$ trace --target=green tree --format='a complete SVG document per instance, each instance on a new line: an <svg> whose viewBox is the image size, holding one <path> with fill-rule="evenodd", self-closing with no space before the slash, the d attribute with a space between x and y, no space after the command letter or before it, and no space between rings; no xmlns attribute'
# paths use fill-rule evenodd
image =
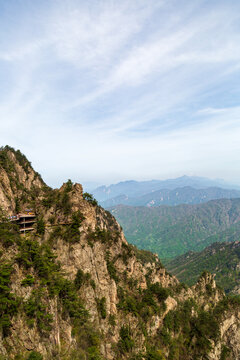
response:
<svg viewBox="0 0 240 360"><path fill-rule="evenodd" d="M37 220L37 234L42 235L44 235L45 231L45 223L42 217L41 218Z"/></svg>
<svg viewBox="0 0 240 360"><path fill-rule="evenodd" d="M43 357L40 353L35 351L31 351L31 352L28 357L27 360L42 360L43 358Z"/></svg>
<svg viewBox="0 0 240 360"><path fill-rule="evenodd" d="M92 194L86 192L84 193L83 194L83 199L87 200L88 202L95 206L99 205L98 204L97 201L93 196Z"/></svg>

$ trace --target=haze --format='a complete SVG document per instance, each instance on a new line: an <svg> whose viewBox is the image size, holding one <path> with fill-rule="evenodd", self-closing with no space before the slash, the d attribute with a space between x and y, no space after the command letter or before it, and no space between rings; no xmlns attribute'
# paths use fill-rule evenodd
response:
<svg viewBox="0 0 240 360"><path fill-rule="evenodd" d="M240 2L234 0L201 1L161 0L85 1L34 1L0 0L0 144L13 146L24 153L49 185L58 186L68 178L80 182L109 183L127 179L144 180L153 178L158 179L180 176L184 174L220 178L240 184L239 156L240 152L240 26Z"/></svg>

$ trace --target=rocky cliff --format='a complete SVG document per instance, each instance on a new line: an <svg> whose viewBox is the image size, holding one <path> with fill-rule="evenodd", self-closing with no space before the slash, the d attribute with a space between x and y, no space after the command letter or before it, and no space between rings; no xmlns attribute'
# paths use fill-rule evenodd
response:
<svg viewBox="0 0 240 360"><path fill-rule="evenodd" d="M6 147L0 149L0 203L2 210L5 210L7 214L11 215L20 210L19 205L35 205L34 199L41 196L45 188L47 188L40 175L33 170L31 164L19 150L17 151L7 145Z"/></svg>
<svg viewBox="0 0 240 360"><path fill-rule="evenodd" d="M126 242L121 227L110 213L99 207L91 195L84 193L80 184L74 184L69 180L59 189L53 190L46 186L39 175L35 173L27 159L19 152L8 147L0 150L0 204L1 208L0 241L0 354L3 359L103 359L143 359L147 360L176 359L240 359L239 331L240 327L240 305L238 299L226 297L222 290L218 289L211 274L204 273L195 286L189 288L179 283L177 279L166 272L157 256L145 251L140 251ZM34 209L36 216L35 230L30 232L26 236L20 235L17 227L7 220L7 216L24 211L25 207Z"/></svg>

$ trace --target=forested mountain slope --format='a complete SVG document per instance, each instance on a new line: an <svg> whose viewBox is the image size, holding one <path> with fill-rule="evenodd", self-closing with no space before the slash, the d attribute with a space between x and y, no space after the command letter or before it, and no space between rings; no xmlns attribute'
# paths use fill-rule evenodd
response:
<svg viewBox="0 0 240 360"><path fill-rule="evenodd" d="M195 283L199 276L204 271L208 271L216 275L215 278L217 284L221 286L226 292L230 292L240 294L240 241L234 241L236 242L224 243L214 243L200 252L189 252L174 259L166 263L166 266L169 271L178 277L178 279L189 285L191 285Z"/></svg>
<svg viewBox="0 0 240 360"><path fill-rule="evenodd" d="M179 205L175 207L166 206L154 207L150 208L144 207L133 207L121 205L110 209L112 213L122 226L127 239L131 243L141 248L156 252L162 258L170 258L184 253L190 250L201 250L208 245L218 240L218 233L220 241L225 241L237 239L239 232L240 210L240 199L221 199L198 205Z"/></svg>

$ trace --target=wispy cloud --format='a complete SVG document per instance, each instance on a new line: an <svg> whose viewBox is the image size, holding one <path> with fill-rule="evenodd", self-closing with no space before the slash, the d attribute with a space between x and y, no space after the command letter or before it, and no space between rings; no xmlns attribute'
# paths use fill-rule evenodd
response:
<svg viewBox="0 0 240 360"><path fill-rule="evenodd" d="M240 182L240 172L236 171L237 156L240 152L239 138L240 132L239 87L240 59L240 4L232 0L228 2L199 0L194 2L172 0L168 1L96 1L86 2L79 0L34 2L29 2L29 8L21 6L18 1L12 1L5 5L0 25L0 141L21 148L29 156L51 184L59 184L64 178L72 176L76 180L112 179L161 177L189 173L224 177Z"/></svg>

